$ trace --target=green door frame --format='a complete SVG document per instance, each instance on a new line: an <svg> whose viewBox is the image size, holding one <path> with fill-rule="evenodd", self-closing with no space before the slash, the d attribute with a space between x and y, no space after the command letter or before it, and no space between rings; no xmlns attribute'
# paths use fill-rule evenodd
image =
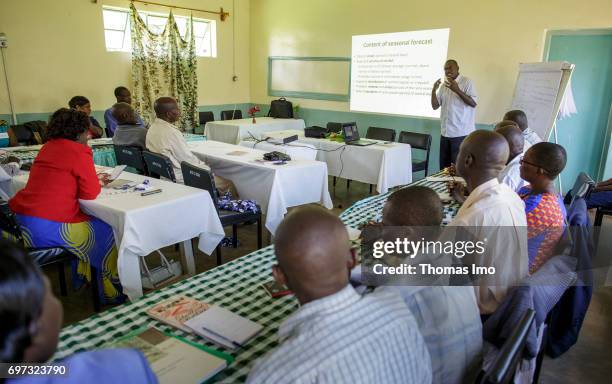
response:
<svg viewBox="0 0 612 384"><path fill-rule="evenodd" d="M554 36L583 35L612 35L612 28L601 28L597 29L576 29L554 30L546 30L545 41L542 57L542 61L544 62L548 61L550 50L551 41ZM611 105L606 133L606 139L604 143L604 146L598 169L598 175L596 176L596 180L602 180L603 177L606 170L606 164L608 160L608 152L610 152L612 141L612 107Z"/></svg>

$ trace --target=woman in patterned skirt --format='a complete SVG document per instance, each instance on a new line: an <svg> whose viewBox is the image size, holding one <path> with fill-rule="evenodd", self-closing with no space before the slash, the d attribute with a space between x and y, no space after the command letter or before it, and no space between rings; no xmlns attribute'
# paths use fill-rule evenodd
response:
<svg viewBox="0 0 612 384"><path fill-rule="evenodd" d="M518 193L525 203L525 209L527 217L528 235L529 272L533 273L552 256L556 245L564 232L566 212L562 197L555 190L554 181L566 165L566 151L561 145L545 142L534 144L520 160L520 177L531 184L520 189Z"/></svg>
<svg viewBox="0 0 612 384"><path fill-rule="evenodd" d="M90 281L90 263L99 271L99 281L91 283L98 283L104 302L120 302L125 299L119 283L117 269L117 253L112 228L101 220L87 215L80 210L79 199L92 200L98 196L102 185L108 182L107 178L99 178L94 167L92 150L87 144L87 134L90 123L86 114L78 111L62 108L51 116L47 133L48 141L41 149L32 166L27 185L9 201L10 207L16 214L23 232L26 245L33 247L65 247L79 260L73 263L73 276L76 283Z"/></svg>

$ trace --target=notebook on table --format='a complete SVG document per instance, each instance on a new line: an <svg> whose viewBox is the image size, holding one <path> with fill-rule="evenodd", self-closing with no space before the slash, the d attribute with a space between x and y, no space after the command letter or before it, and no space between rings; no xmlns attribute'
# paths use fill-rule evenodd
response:
<svg viewBox="0 0 612 384"><path fill-rule="evenodd" d="M221 307L212 304L208 309L183 323L197 334L213 342L232 350L242 347L252 338L263 329L263 326Z"/></svg>
<svg viewBox="0 0 612 384"><path fill-rule="evenodd" d="M176 384L181 383L201 383L211 378L228 366L234 360L231 356L219 351L180 338L153 328L141 328L106 346L116 348L135 348L142 352L160 383Z"/></svg>
<svg viewBox="0 0 612 384"><path fill-rule="evenodd" d="M210 306L206 303L201 302L192 298L184 296L174 296L148 309L146 313L150 316L169 325L189 333L194 333L191 329L183 324L188 320L207 310Z"/></svg>

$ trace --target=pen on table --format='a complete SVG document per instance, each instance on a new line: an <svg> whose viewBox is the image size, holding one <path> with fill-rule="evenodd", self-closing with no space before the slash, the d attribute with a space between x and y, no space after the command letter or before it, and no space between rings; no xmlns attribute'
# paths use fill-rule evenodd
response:
<svg viewBox="0 0 612 384"><path fill-rule="evenodd" d="M143 192L139 195L143 196L146 196L154 194L161 193L162 191L162 189L154 189L156 190L145 191L147 192Z"/></svg>

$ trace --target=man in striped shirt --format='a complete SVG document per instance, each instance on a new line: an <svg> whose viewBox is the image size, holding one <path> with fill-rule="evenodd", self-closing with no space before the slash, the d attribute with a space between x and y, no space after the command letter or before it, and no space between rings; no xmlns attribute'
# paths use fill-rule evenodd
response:
<svg viewBox="0 0 612 384"><path fill-rule="evenodd" d="M355 265L355 254L351 249L346 229L340 220L330 212L319 207L310 206L297 209L287 216L276 231L275 250L278 264L272 268L276 281L287 285L293 291L301 306L296 312L282 323L279 330L280 345L256 363L247 379L251 383L431 383L431 364L428 352L413 316L397 293L374 293L364 296L358 295L348 281L350 269Z"/></svg>
<svg viewBox="0 0 612 384"><path fill-rule="evenodd" d="M406 281L380 287L374 292L387 291L396 291L400 293L416 320L429 352L432 364L432 383L437 384L473 382L480 370L482 357L482 326L474 290L471 286L446 286L434 277L428 278L424 275L421 279L423 285L412 285L417 282L415 277L408 276ZM441 224L443 216L442 202L435 191L423 186L412 186L396 191L390 195L384 206L382 222L383 226L389 230L391 236L396 237L402 236L412 241L418 241L422 239L437 241L437 230ZM412 258L403 256L401 263L409 263L416 265L423 261L432 262L433 258L426 254L420 254Z"/></svg>

